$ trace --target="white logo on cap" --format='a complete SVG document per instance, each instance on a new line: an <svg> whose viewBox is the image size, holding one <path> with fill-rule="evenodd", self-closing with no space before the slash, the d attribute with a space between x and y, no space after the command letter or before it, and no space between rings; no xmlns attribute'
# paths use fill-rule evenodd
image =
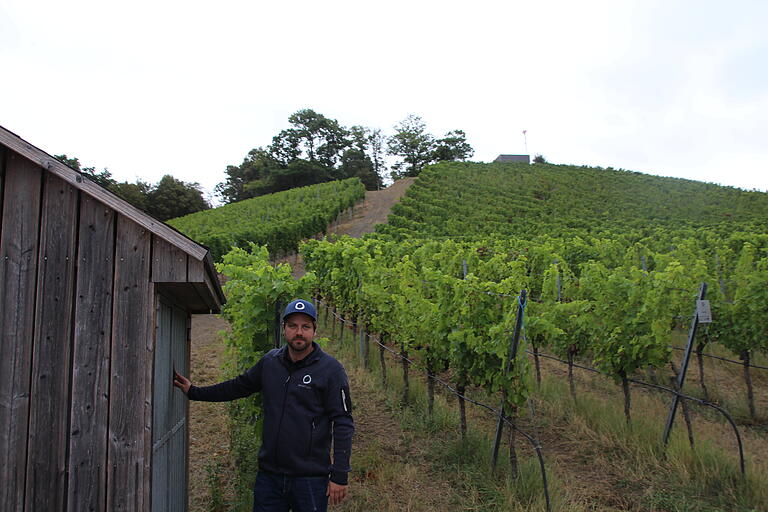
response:
<svg viewBox="0 0 768 512"><path fill-rule="evenodd" d="M298 310L302 310L305 308L305 304L302 302L297 302L295 305L295 309Z"/></svg>
<svg viewBox="0 0 768 512"><path fill-rule="evenodd" d="M311 383L311 379L312 380L310 375L305 375L302 380L303 384L307 384L307 385Z"/></svg>

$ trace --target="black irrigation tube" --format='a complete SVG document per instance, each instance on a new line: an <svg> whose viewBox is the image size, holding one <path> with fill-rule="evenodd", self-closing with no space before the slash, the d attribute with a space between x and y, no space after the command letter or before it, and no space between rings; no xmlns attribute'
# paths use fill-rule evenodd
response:
<svg viewBox="0 0 768 512"><path fill-rule="evenodd" d="M755 368L764 370L768 370L768 367L757 365L751 364L745 365L743 361L738 361L711 354L701 352L703 356L724 361L742 366L746 366L751 368ZM677 347L671 346L673 350L685 351L685 349L681 347Z"/></svg>
<svg viewBox="0 0 768 512"><path fill-rule="evenodd" d="M739 449L740 465L741 472L743 477L745 476L745 464L742 440L736 424L731 416L726 410L715 404L695 397L689 396L667 387L629 378L627 380L635 384L668 392L681 398L707 406L719 411L727 419L734 431ZM594 368L584 366L576 363L571 363L575 367L603 375L607 375L606 373ZM538 356L558 361L565 364L569 362L548 354L539 353ZM526 353L534 355L532 351L526 350Z"/></svg>
<svg viewBox="0 0 768 512"><path fill-rule="evenodd" d="M541 451L541 444L527 433L521 430L505 416L501 419L511 428L525 437L533 447L537 455L541 471L547 511L551 512L551 502L548 490L548 483L544 461ZM436 376L428 374L428 378L432 379L443 386L455 395L475 405L488 410L498 417L501 411L488 405L470 398L460 393L449 384ZM377 339L366 333L367 338L374 341L378 345L395 356L418 368L419 365L383 344ZM331 314L344 324L349 323L344 318L332 311ZM318 300L319 304L324 301ZM326 309L329 306L325 305Z"/></svg>

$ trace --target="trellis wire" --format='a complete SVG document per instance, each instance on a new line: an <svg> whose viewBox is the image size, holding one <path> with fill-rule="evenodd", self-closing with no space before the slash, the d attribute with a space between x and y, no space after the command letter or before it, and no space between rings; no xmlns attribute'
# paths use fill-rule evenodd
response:
<svg viewBox="0 0 768 512"><path fill-rule="evenodd" d="M707 357L724 361L729 363L736 364L743 367L744 366L757 369L768 370L768 367L757 365L751 364L745 364L744 362L740 361L733 360L719 356L702 352L701 355ZM685 349L681 347L670 346L669 348L675 350L684 351Z"/></svg>
<svg viewBox="0 0 768 512"><path fill-rule="evenodd" d="M718 411L725 416L733 429L737 441L739 452L741 474L745 477L745 464L742 440L736 424L729 412L717 405L708 401L687 395L670 388L656 384L649 383L635 379L627 378L629 382L639 385L664 391L678 396L683 399L698 403L702 405L710 407ZM572 366L585 370L602 375L608 376L608 374L597 369L572 362ZM568 362L557 357L540 352L539 351L538 356L557 361L567 365ZM526 353L533 355L533 352L526 349Z"/></svg>

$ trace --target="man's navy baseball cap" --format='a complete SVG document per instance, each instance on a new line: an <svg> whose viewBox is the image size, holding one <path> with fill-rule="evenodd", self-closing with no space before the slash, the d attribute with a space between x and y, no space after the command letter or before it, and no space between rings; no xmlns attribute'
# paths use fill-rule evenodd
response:
<svg viewBox="0 0 768 512"><path fill-rule="evenodd" d="M315 306L311 302L304 300L300 299L296 299L289 303L286 307L284 311L282 316L283 320L290 315L296 313L301 313L305 314L309 316L315 321L317 321L317 316Z"/></svg>

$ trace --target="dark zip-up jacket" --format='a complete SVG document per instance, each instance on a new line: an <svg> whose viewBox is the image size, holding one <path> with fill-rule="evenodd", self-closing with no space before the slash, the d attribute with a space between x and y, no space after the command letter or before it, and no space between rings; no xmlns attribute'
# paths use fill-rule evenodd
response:
<svg viewBox="0 0 768 512"><path fill-rule="evenodd" d="M292 476L328 476L335 483L344 485L348 483L349 462L354 425L351 413L351 402L347 375L342 365L313 342L313 351L305 358L295 363L289 359L287 346L272 350L263 356L256 365L236 378L212 386L202 387L191 386L188 392L188 399L202 401L227 401L248 396L256 392L262 392L263 420L262 444L258 457L260 470ZM330 456L331 438L333 438L333 464Z"/></svg>

